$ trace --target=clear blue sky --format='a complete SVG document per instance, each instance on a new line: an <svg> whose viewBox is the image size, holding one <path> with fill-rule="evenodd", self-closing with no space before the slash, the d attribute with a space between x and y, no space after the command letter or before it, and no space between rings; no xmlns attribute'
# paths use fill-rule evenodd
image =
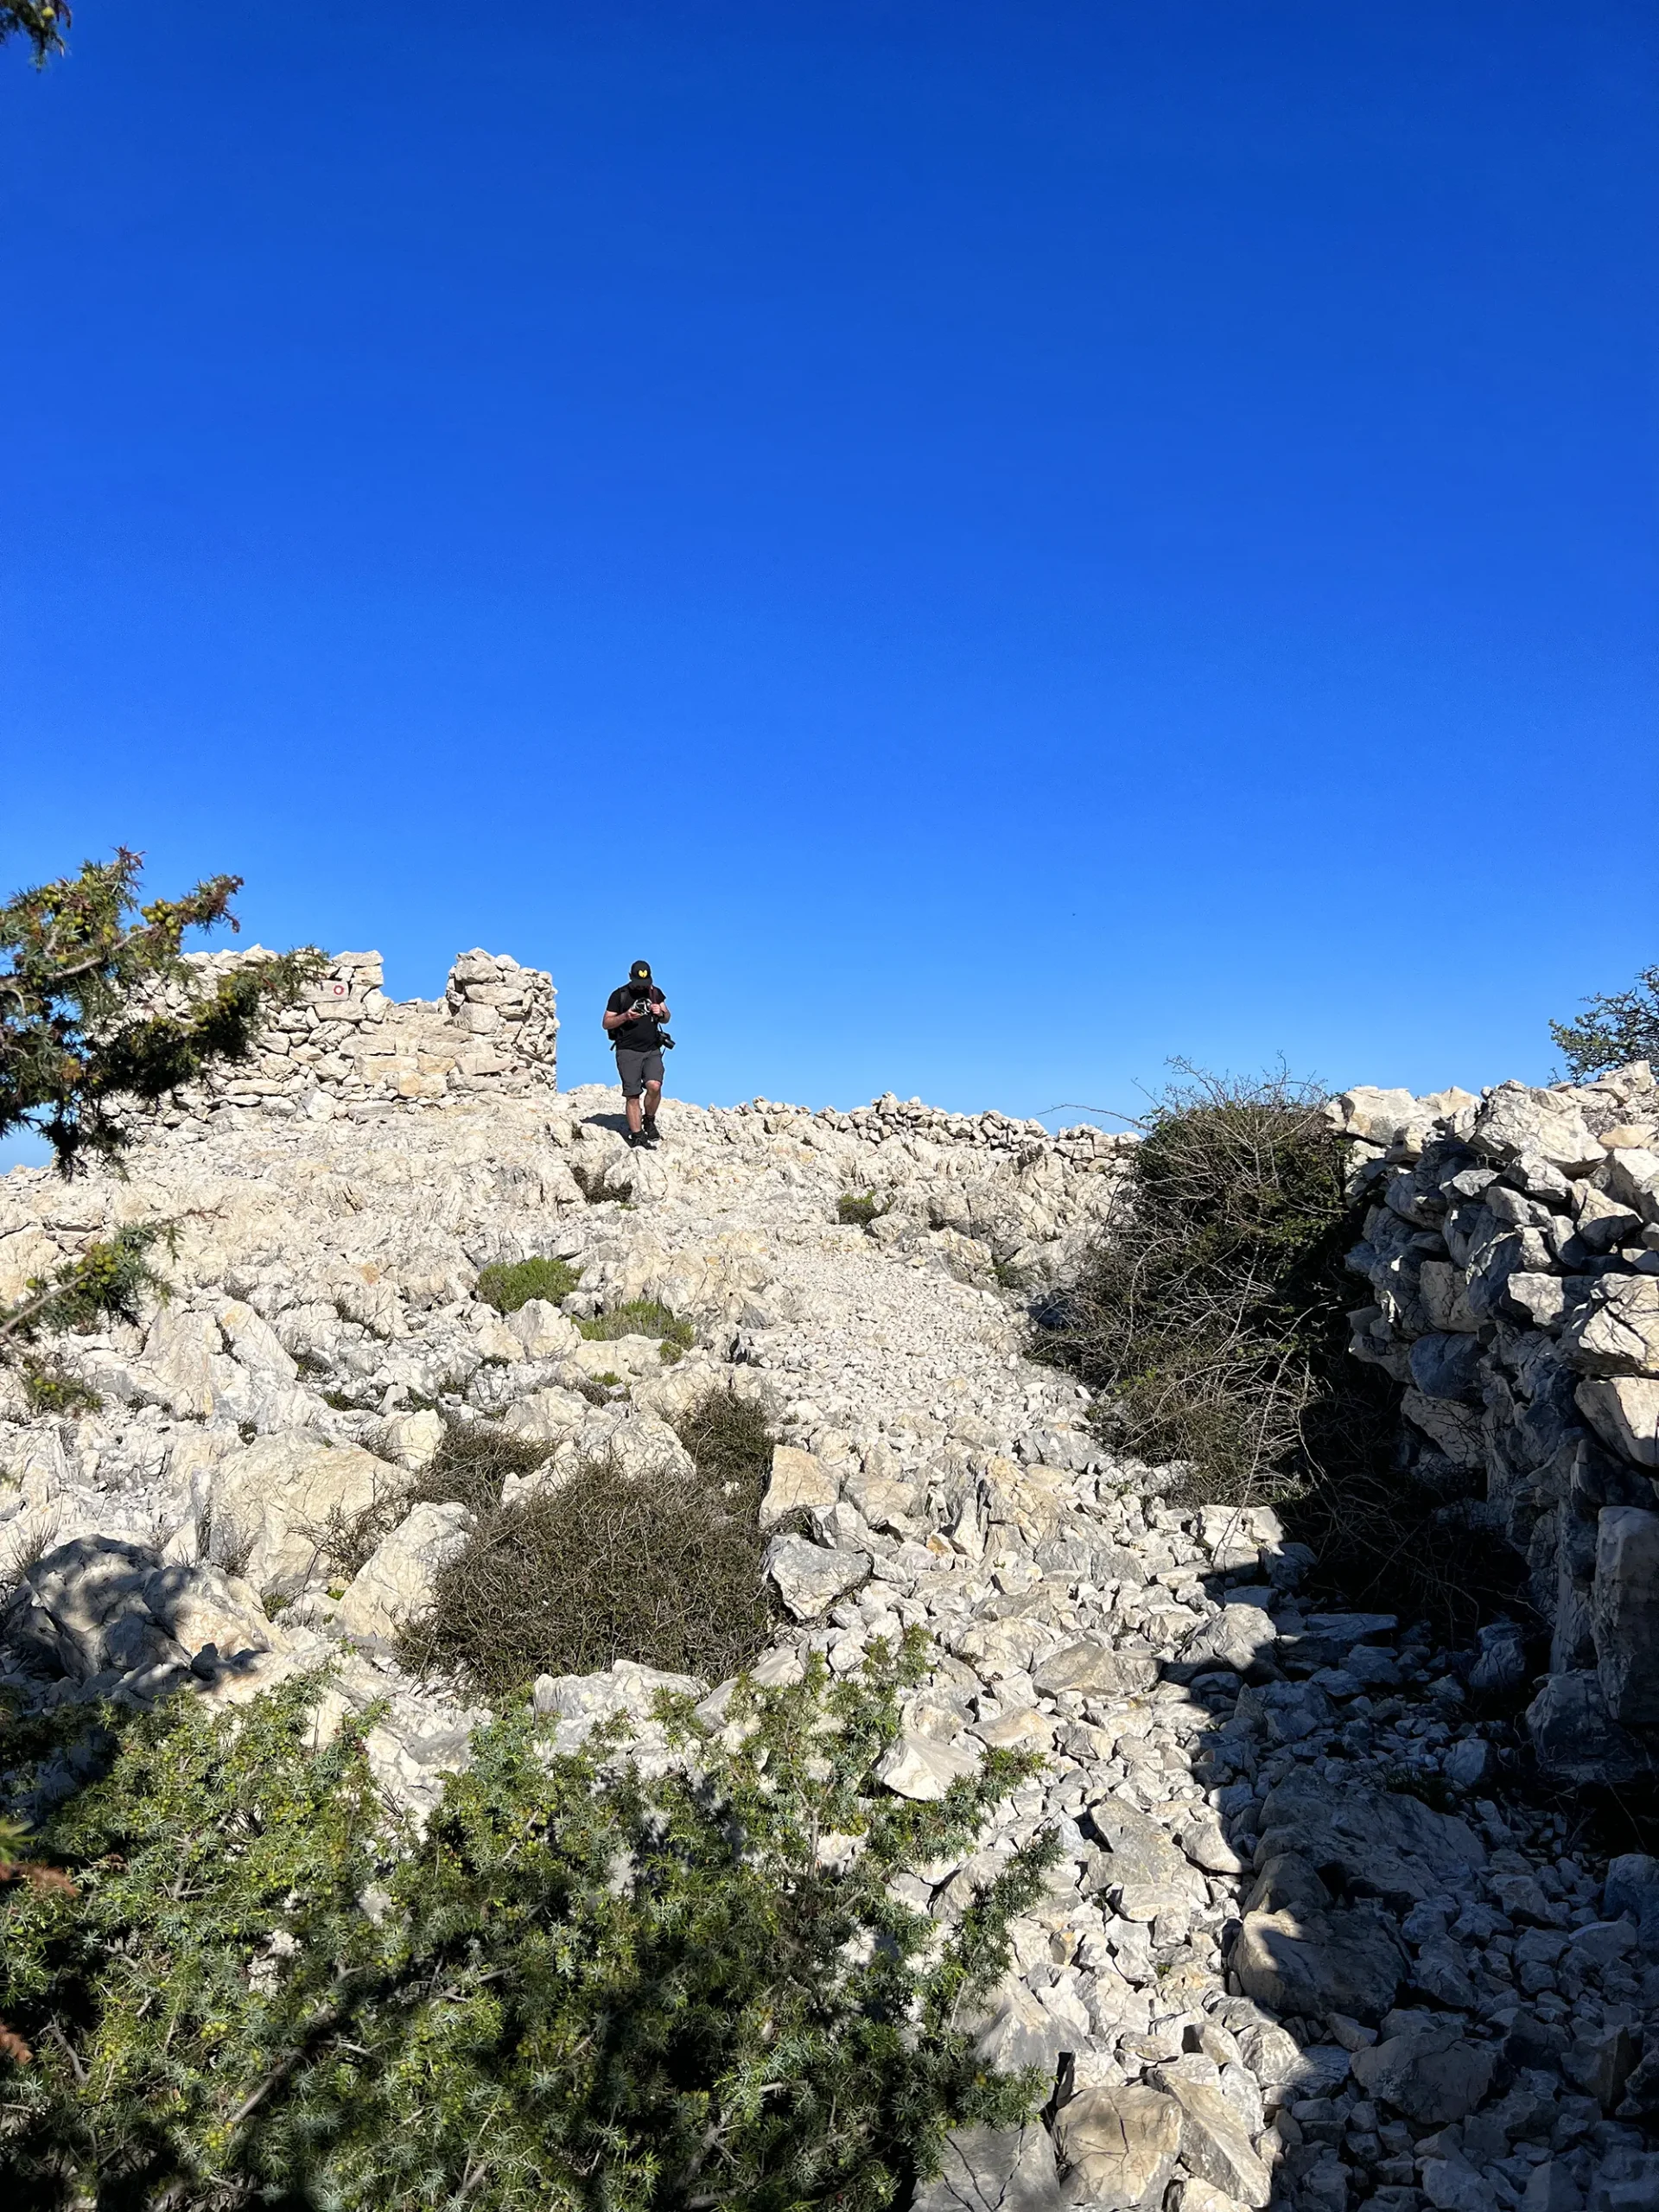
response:
<svg viewBox="0 0 1659 2212"><path fill-rule="evenodd" d="M0 52L0 283L9 415L0 485L0 881L8 888L131 843L162 890L221 868L243 873L248 938L383 949L397 993L435 993L455 950L479 943L554 971L569 1080L602 1077L601 996L642 952L670 986L685 1094L855 1103L887 1086L960 1108L1134 1107L1170 1056L1425 1087L1551 1071L1546 1018L1657 957L1659 25L1647 0L1414 0L1376 9L1315 0L702 0L466 11L409 0L182 10L152 0L78 0L71 58L37 79L16 45Z"/></svg>

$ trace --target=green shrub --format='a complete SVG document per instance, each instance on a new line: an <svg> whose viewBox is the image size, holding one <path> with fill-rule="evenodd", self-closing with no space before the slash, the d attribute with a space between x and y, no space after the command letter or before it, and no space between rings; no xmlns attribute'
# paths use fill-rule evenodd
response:
<svg viewBox="0 0 1659 2212"><path fill-rule="evenodd" d="M537 1674L597 1671L621 1658L716 1681L729 1676L755 1656L771 1633L757 1511L765 1478L753 1471L761 1455L769 1468L772 1440L759 1416L715 1391L698 1402L680 1427L697 1473L625 1476L605 1461L582 1465L554 1488L499 1503L505 1474L528 1472L547 1458L546 1448L521 1445L480 1425L451 1433L417 1484L416 1497L466 1503L477 1517L466 1549L436 1577L431 1611L405 1633L403 1653L411 1665L457 1668L492 1698L510 1694Z"/></svg>
<svg viewBox="0 0 1659 2212"><path fill-rule="evenodd" d="M627 1302L603 1314L576 1323L582 1337L589 1341L613 1341L627 1335L645 1335L688 1350L695 1342L695 1332L690 1323L677 1317L656 1300L639 1300Z"/></svg>
<svg viewBox="0 0 1659 2212"><path fill-rule="evenodd" d="M1345 1185L1345 1150L1322 1114L1322 1092L1278 1075L1251 1082L1186 1072L1154 1105L1144 1141L1133 1153L1122 1205L1044 1346L1101 1394L1116 1441L1148 1462L1189 1462L1188 1496L1233 1503L1301 1491L1351 1418L1370 1434L1371 1385L1346 1353L1345 1312L1355 1298L1342 1258L1358 1232Z"/></svg>
<svg viewBox="0 0 1659 2212"><path fill-rule="evenodd" d="M861 1193L844 1193L837 1199L836 1214L838 1222L842 1225L867 1228L889 1209L876 1198L873 1190Z"/></svg>
<svg viewBox="0 0 1659 2212"><path fill-rule="evenodd" d="M1549 1023L1552 1037L1566 1057L1570 1075L1576 1080L1585 1080L1639 1058L1659 1061L1659 965L1641 971L1632 987L1625 992L1595 996L1586 1001L1586 1012L1575 1023Z"/></svg>
<svg viewBox="0 0 1659 2212"><path fill-rule="evenodd" d="M515 1312L533 1298L557 1306L577 1287L580 1274L565 1262L558 1258L535 1257L516 1263L495 1262L480 1270L474 1295L504 1315Z"/></svg>
<svg viewBox="0 0 1659 2212"><path fill-rule="evenodd" d="M953 2126L1026 2117L1048 2085L985 2074L954 2021L960 2002L1002 1969L1008 1920L1039 1896L1052 1846L1027 1846L950 1936L888 1891L899 1871L969 1850L989 1810L1036 1763L997 1751L936 1805L896 1801L872 1781L872 1766L899 1730L898 1688L925 1663L915 1647L833 1686L818 1658L798 1689L736 1693L731 1711L750 1732L736 1751L702 1740L701 1779L645 1779L614 1750L551 1756L545 1726L520 1707L486 1728L418 1838L378 1800L361 1740L373 1716L348 1720L324 1750L311 1748L316 1677L217 1715L188 1694L126 1723L111 1770L50 1821L39 1840L56 1878L10 1891L0 1949L0 2012L34 2060L0 2067L0 2161L21 2206L99 2205L213 2212L253 2202L348 2212L537 2212L587 2207L613 2212L789 2212L903 2203ZM850 1854L819 1864L820 1837L857 1839ZM671 1725L688 1743L701 1734L682 1705Z"/></svg>
<svg viewBox="0 0 1659 2212"><path fill-rule="evenodd" d="M69 1416L101 1410L104 1402L99 1392L55 1363L27 1362L21 1369L21 1380L25 1399L31 1411L41 1414Z"/></svg>

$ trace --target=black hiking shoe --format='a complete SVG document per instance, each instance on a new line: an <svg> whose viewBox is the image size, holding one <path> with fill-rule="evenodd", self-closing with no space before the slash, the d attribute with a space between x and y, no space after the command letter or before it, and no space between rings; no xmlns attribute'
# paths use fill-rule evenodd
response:
<svg viewBox="0 0 1659 2212"><path fill-rule="evenodd" d="M662 1141L655 1119L647 1119L644 1122L642 1134L645 1143L650 1147L654 1147L658 1146Z"/></svg>
<svg viewBox="0 0 1659 2212"><path fill-rule="evenodd" d="M630 1148L641 1148L647 1146L648 1141L643 1130L639 1131L630 1130L627 1134L626 1141Z"/></svg>

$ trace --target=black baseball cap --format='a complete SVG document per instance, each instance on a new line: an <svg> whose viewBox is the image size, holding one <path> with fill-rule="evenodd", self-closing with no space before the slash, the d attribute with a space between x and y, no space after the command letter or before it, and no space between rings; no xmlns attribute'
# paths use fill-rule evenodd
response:
<svg viewBox="0 0 1659 2212"><path fill-rule="evenodd" d="M632 963L629 973L631 982L637 983L649 983L652 979L650 963L644 960L637 960Z"/></svg>

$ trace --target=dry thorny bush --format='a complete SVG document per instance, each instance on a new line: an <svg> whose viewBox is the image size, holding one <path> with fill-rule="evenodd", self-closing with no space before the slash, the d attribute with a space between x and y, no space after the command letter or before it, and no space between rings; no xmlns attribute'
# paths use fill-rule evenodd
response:
<svg viewBox="0 0 1659 2212"><path fill-rule="evenodd" d="M1156 1101L1112 1219L1062 1318L1053 1344L1107 1402L1119 1442L1145 1460L1189 1462L1193 1496L1230 1502L1265 1497L1293 1485L1305 1454L1306 1419L1328 1370L1332 1332L1345 1296L1340 1255L1352 1240L1341 1148L1323 1117L1320 1093L1281 1074L1248 1082L1187 1071Z"/></svg>
<svg viewBox="0 0 1659 2212"><path fill-rule="evenodd" d="M404 1640L410 1663L458 1669L486 1694L499 1696L542 1672L579 1673L606 1669L621 1658L717 1681L735 1673L764 1647L772 1624L762 1579L758 1508L772 1443L760 1414L723 1392L711 1392L683 1418L679 1432L696 1464L696 1474L626 1472L605 1461L588 1461L547 1488L531 1488L501 1503L505 1477L533 1472L547 1459L547 1448L518 1443L482 1426L454 1430L416 1487L415 1497L464 1503L477 1517L466 1550L437 1576L432 1608Z"/></svg>
<svg viewBox="0 0 1659 2212"><path fill-rule="evenodd" d="M1454 1611L1511 1579L1501 1560L1478 1560L1467 1523L1410 1484L1397 1464L1398 1386L1348 1351L1347 1312L1363 1295L1343 1261L1359 1236L1363 1203L1350 1197L1347 1148L1323 1114L1324 1090L1278 1071L1256 1080L1215 1077L1180 1065L1180 1077L1154 1103L1112 1220L1040 1345L1100 1394L1102 1423L1116 1448L1149 1463L1186 1463L1182 1497L1190 1503L1278 1503L1320 1556L1322 1577L1356 1596Z"/></svg>

